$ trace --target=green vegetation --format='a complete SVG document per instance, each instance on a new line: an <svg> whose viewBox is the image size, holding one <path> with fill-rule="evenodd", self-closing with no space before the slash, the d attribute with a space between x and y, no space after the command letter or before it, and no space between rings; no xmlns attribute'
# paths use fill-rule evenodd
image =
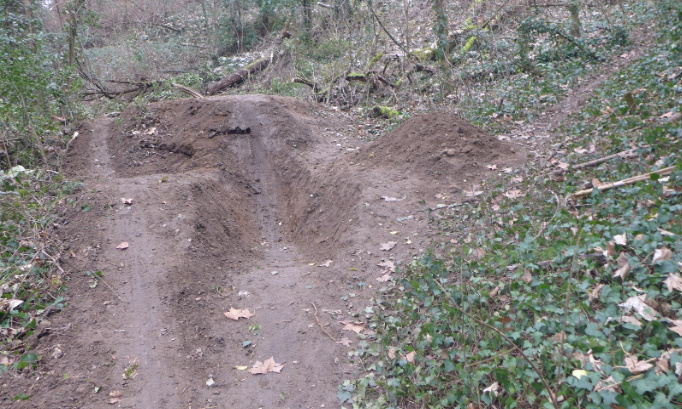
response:
<svg viewBox="0 0 682 409"><path fill-rule="evenodd" d="M380 291L370 321L377 338L364 340L353 354L365 372L340 386L339 399L356 407L378 408L409 407L447 408L500 407L600 408L639 407L677 408L682 404L682 385L677 378L682 374L682 226L679 215L682 210L682 123L678 116L682 111L682 54L679 49L682 32L682 13L679 1L661 1L656 16L660 30L656 45L643 57L605 83L582 111L572 117L562 132L562 145L557 147L558 164L583 162L635 147L636 155L562 173L533 168L513 174L492 187L479 202L432 212L433 223L458 246L439 249L402 268L402 278ZM667 176L653 175L637 183L611 189L596 190L584 197L571 197L588 182L595 185L670 167L674 170Z"/></svg>
<svg viewBox="0 0 682 409"><path fill-rule="evenodd" d="M64 138L73 138L73 128L59 123L68 122L81 115L82 108L73 99L80 84L54 47L53 38L44 31L39 17L40 6L31 7L29 2L5 1L0 8L0 230L0 340L0 350L14 352L0 363L0 372L35 368L41 356L26 350L25 342L34 332L43 316L53 310L62 308L62 300L58 294L63 285L59 267L55 264L59 256L58 244L51 233L57 222L59 200L78 186L64 181L58 174L60 156L66 145Z"/></svg>

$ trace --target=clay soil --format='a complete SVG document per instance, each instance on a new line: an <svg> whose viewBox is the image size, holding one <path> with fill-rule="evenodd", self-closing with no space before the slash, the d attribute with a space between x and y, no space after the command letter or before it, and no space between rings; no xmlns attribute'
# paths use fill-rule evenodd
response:
<svg viewBox="0 0 682 409"><path fill-rule="evenodd" d="M39 372L13 374L0 390L0 406L23 408L338 408L337 387L362 369L350 365L347 354L361 339L355 332L344 331L345 322L364 322L362 312L382 283L376 279L387 273L388 260L399 267L444 238L429 229L426 209L473 199L464 194L503 168L522 166L528 154L518 145L496 140L449 113L436 113L412 118L377 141L367 141L353 117L301 101L270 96L250 95L172 101L130 108L117 118L99 118L83 126L67 157L66 177L83 182L81 190L70 198L57 232L63 241L67 307L43 323L30 343L42 358ZM254 375L238 368L272 357L284 366L280 373ZM232 307L254 312L251 318L232 321L223 314ZM11 402L19 392L32 396L28 401ZM372 337L371 330L365 328L361 337ZM129 243L126 250L116 249L123 241Z"/></svg>

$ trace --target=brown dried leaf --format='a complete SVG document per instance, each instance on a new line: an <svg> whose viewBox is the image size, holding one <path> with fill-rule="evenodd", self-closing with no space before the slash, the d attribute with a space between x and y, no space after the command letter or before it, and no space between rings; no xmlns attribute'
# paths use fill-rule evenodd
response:
<svg viewBox="0 0 682 409"><path fill-rule="evenodd" d="M389 260L388 260L377 264L377 266L385 268L386 270L391 272L395 272L396 267L394 262Z"/></svg>
<svg viewBox="0 0 682 409"><path fill-rule="evenodd" d="M523 197L523 193L519 190L517 189L513 189L515 190L510 190L504 193L504 196L510 199L515 199L521 197Z"/></svg>
<svg viewBox="0 0 682 409"><path fill-rule="evenodd" d="M598 284L588 295L590 301L592 301L598 298L600 290L606 285L602 284Z"/></svg>
<svg viewBox="0 0 682 409"><path fill-rule="evenodd" d="M415 351L412 351L405 355L404 354L404 358L410 363L414 363Z"/></svg>
<svg viewBox="0 0 682 409"><path fill-rule="evenodd" d="M380 245L380 249L383 251L389 251L393 249L397 243L398 242L389 241L391 242L381 243Z"/></svg>
<svg viewBox="0 0 682 409"><path fill-rule="evenodd" d="M524 272L521 278L524 282L528 284L532 282L532 276L529 270L524 270Z"/></svg>
<svg viewBox="0 0 682 409"><path fill-rule="evenodd" d="M672 252L670 249L663 247L664 248L656 249L653 256L652 263L655 263L660 260L660 261L664 261L669 260L672 256Z"/></svg>
<svg viewBox="0 0 682 409"><path fill-rule="evenodd" d="M486 253L484 249L480 248L474 248L476 249L472 249L469 254L471 254L474 258L479 260L483 258L484 257Z"/></svg>
<svg viewBox="0 0 682 409"><path fill-rule="evenodd" d="M245 318L247 319L251 317L255 314L248 311L248 309L240 310L241 309L236 309L231 307L229 311L224 313L224 315L228 318L236 321L240 319L241 318Z"/></svg>
<svg viewBox="0 0 682 409"><path fill-rule="evenodd" d="M674 325L671 327L668 329L676 333L681 336L682 336L682 320L668 320Z"/></svg>
<svg viewBox="0 0 682 409"><path fill-rule="evenodd" d="M627 244L627 235L626 233L622 233L624 234L616 235L613 238L616 244L618 244L622 246L626 246Z"/></svg>
<svg viewBox="0 0 682 409"><path fill-rule="evenodd" d="M614 278L621 278L621 280L624 280L626 275L628 274L631 268L629 261L625 253L621 253L617 260L618 268L614 274Z"/></svg>
<svg viewBox="0 0 682 409"><path fill-rule="evenodd" d="M643 325L641 321L632 316L624 316L623 315L622 320L625 323L629 323L638 327L640 327Z"/></svg>
<svg viewBox="0 0 682 409"><path fill-rule="evenodd" d="M389 281L391 277L390 273L387 273L381 276L376 278L377 281L380 282L385 282Z"/></svg>
<svg viewBox="0 0 682 409"><path fill-rule="evenodd" d="M645 372L654 367L652 364L646 361L639 361L636 356L631 356L626 358L625 359L625 364L628 370L634 374L637 374Z"/></svg>
<svg viewBox="0 0 682 409"><path fill-rule="evenodd" d="M358 334L362 332L364 330L364 326L360 323L354 323L347 321L340 321L341 324L344 324L343 330L345 331L349 331L354 332Z"/></svg>
<svg viewBox="0 0 682 409"><path fill-rule="evenodd" d="M109 395L110 397L115 398L120 398L122 397L122 393L120 391L116 390L115 390L109 393Z"/></svg>
<svg viewBox="0 0 682 409"><path fill-rule="evenodd" d="M671 293L674 289L675 290L682 292L682 277L681 277L677 274L671 274L670 273L664 282L669 290Z"/></svg>
<svg viewBox="0 0 682 409"><path fill-rule="evenodd" d="M594 392L607 391L615 393L620 392L620 388L619 383L615 381L615 380L611 375L607 378L599 381L595 387Z"/></svg>
<svg viewBox="0 0 682 409"><path fill-rule="evenodd" d="M260 374L266 374L270 372L280 373L284 366L284 364L278 363L275 362L274 357L269 358L263 361L264 362L257 361L254 365L249 371L250 373L255 375Z"/></svg>
<svg viewBox="0 0 682 409"><path fill-rule="evenodd" d="M129 243L124 241L125 242L121 242L116 248L122 250L124 250L128 248L129 247Z"/></svg>
<svg viewBox="0 0 682 409"><path fill-rule="evenodd" d="M490 393L494 396L497 396L499 388L499 386L498 382L493 382L490 386L486 387L483 391L483 393Z"/></svg>
<svg viewBox="0 0 682 409"><path fill-rule="evenodd" d="M647 295L643 294L638 296L633 296L628 299L623 303L617 305L624 308L626 312L630 310L634 310L635 311L642 316L645 320L650 321L656 320L656 316L659 315L657 311L645 303L646 296Z"/></svg>
<svg viewBox="0 0 682 409"><path fill-rule="evenodd" d="M497 170L497 165L495 164L490 164L492 165L487 165L487 168L490 170Z"/></svg>
<svg viewBox="0 0 682 409"><path fill-rule="evenodd" d="M352 342L349 338L345 337L343 337L343 338L335 343L340 344L341 344L347 347L350 347L350 345Z"/></svg>

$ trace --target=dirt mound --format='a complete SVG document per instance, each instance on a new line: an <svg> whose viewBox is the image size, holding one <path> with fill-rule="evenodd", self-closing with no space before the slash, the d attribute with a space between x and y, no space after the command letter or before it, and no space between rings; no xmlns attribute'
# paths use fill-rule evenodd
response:
<svg viewBox="0 0 682 409"><path fill-rule="evenodd" d="M519 146L497 140L471 124L452 113L432 113L413 117L402 124L396 129L375 142L363 148L357 156L358 161L372 168L391 166L401 168L403 172L413 174L424 179L439 180L447 182L460 182L475 175L479 176L507 167L515 166L525 162L525 150ZM496 169L489 169L493 164Z"/></svg>

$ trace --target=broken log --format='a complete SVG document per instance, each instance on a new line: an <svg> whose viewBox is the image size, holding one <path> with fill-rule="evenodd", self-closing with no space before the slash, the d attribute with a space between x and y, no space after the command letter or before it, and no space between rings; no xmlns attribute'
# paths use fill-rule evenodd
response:
<svg viewBox="0 0 682 409"><path fill-rule="evenodd" d="M196 91L190 88L180 84L175 83L171 83L171 86L180 90L198 99L201 99L206 98L203 95Z"/></svg>
<svg viewBox="0 0 682 409"><path fill-rule="evenodd" d="M244 68L218 81L211 84L207 87L207 94L212 95L227 88L240 84L250 76L266 68L270 63L272 59L272 55L269 57L264 57L258 60Z"/></svg>

